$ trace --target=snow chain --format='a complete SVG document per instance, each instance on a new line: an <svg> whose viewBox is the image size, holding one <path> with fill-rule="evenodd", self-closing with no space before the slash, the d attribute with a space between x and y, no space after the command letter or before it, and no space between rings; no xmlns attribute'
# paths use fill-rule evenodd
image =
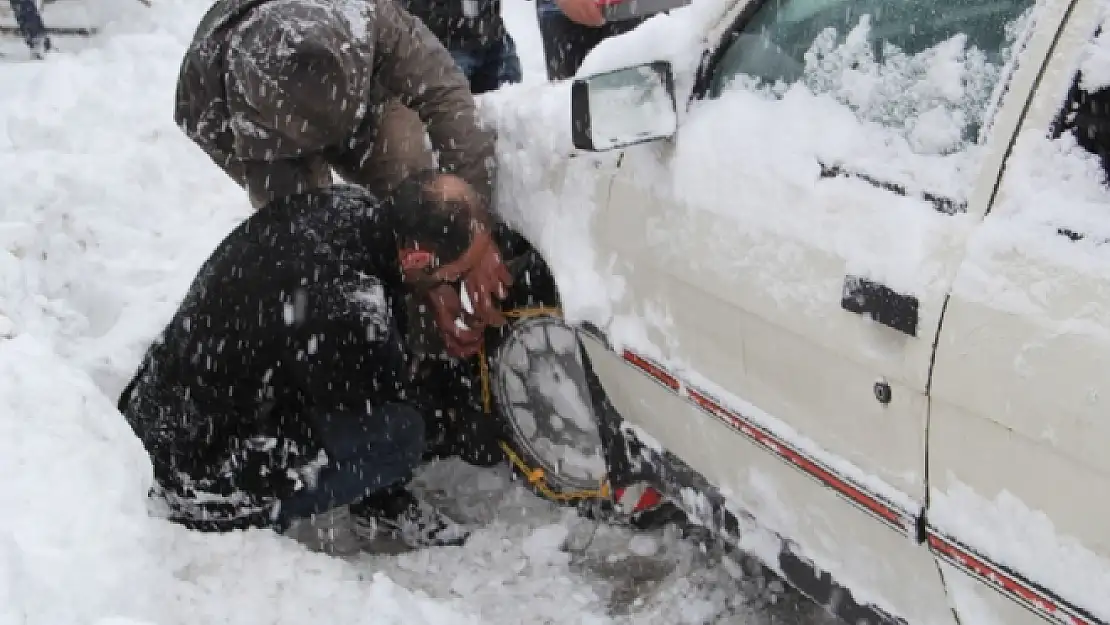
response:
<svg viewBox="0 0 1110 625"><path fill-rule="evenodd" d="M508 459L535 491L543 497L552 501L564 503L573 503L592 500L607 500L611 498L611 490L608 480L603 481L597 489L580 490L561 492L552 489L547 482L544 469L530 467L505 441L501 441L500 446ZM493 417L493 406L489 366L486 347L484 340L479 349L479 360L482 407L486 416ZM533 306L504 311L503 314L510 319L525 319L538 316L562 317L560 308L541 306Z"/></svg>

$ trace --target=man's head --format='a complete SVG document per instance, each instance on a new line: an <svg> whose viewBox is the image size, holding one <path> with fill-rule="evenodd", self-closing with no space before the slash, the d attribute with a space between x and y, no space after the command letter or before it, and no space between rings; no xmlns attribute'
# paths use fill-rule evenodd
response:
<svg viewBox="0 0 1110 625"><path fill-rule="evenodd" d="M489 226L477 195L467 183L458 177L433 171L425 171L410 176L397 187L389 201L395 214L396 231L406 280L412 282L420 280L420 276L410 270L418 269L423 272L443 274L445 280L452 281L466 272L466 267L452 268L466 258L475 243L475 235L488 231Z"/></svg>
<svg viewBox="0 0 1110 625"><path fill-rule="evenodd" d="M448 353L457 356L471 355L477 351L486 325L500 326L507 322L495 303L506 298L513 279L502 261L492 235L488 214L474 190L463 180L453 175L434 172L422 172L411 176L399 185L389 202L396 228L403 279L410 287L430 297L436 320L447 344ZM464 292L471 303L472 313L464 311L459 295Z"/></svg>

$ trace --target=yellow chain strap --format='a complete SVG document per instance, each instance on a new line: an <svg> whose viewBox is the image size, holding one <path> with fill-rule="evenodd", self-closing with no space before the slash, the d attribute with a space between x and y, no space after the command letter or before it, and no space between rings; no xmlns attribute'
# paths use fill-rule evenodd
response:
<svg viewBox="0 0 1110 625"><path fill-rule="evenodd" d="M506 442L501 441L500 445L505 455L538 493L549 500L565 502L583 499L608 499L610 495L610 486L607 480L602 482L598 489L593 489L563 492L556 492L547 485L543 468L531 468L512 449ZM490 374L484 341L479 349L480 380L483 410L488 417L493 415ZM539 316L547 316L562 317L561 309L555 307L537 306L510 310L502 312L506 317L512 319L524 319Z"/></svg>

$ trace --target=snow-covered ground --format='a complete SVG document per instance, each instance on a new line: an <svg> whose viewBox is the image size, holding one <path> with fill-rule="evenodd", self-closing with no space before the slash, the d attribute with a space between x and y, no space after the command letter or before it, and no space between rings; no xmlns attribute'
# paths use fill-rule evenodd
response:
<svg viewBox="0 0 1110 625"><path fill-rule="evenodd" d="M207 2L200 0L157 0L149 10L134 0L102 0L118 19L98 41L58 43L65 52L38 63L0 63L0 431L0 625L160 625L204 623L278 624L331 623L649 623L760 622L772 616L758 605L767 597L759 581L734 575L688 546L662 537L636 536L602 527L585 555L560 551L559 544L582 523L509 482L506 472L473 470L453 463L428 469L426 480L449 495L444 499L480 528L466 547L347 562L308 552L294 542L263 531L218 535L195 534L149 516L145 496L151 472L144 452L113 405L148 342L170 316L201 260L249 210L245 197L172 123L172 95L181 52ZM506 12L530 81L542 80L542 58L531 2L507 0Z"/></svg>

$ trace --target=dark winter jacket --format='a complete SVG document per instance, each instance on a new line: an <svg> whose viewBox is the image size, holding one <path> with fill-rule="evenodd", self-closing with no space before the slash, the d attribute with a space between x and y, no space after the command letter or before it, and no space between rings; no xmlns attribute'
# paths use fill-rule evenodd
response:
<svg viewBox="0 0 1110 625"><path fill-rule="evenodd" d="M401 338L399 302L400 275L395 238L388 211L360 191L333 189L311 194L289 196L262 208L231 232L202 266L175 315L146 354L137 375L120 399L120 407L151 456L160 483L215 481L236 449L259 437L290 441L311 448L314 438L303 416L310 409L336 418L365 419L369 407L402 399L405 359Z"/></svg>
<svg viewBox="0 0 1110 625"><path fill-rule="evenodd" d="M424 22L436 37L451 51L476 51L499 45L506 31L500 14L501 6L499 0L399 0L403 8Z"/></svg>
<svg viewBox="0 0 1110 625"><path fill-rule="evenodd" d="M332 181L328 165L337 166L349 181L360 184L358 167L368 159L385 102L395 99L416 112L426 126L443 170L459 174L487 199L491 196L494 161L494 134L481 128L467 80L441 42L417 19L390 0L219 0L203 18L184 57L177 86L175 119L185 132L227 173L256 197L256 189L280 184L294 192L324 186Z"/></svg>

